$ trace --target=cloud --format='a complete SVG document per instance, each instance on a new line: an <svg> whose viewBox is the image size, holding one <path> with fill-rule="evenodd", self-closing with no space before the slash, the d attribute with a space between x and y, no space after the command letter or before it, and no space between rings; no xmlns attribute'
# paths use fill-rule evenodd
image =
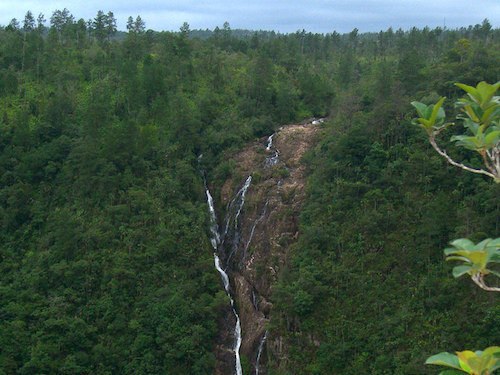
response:
<svg viewBox="0 0 500 375"><path fill-rule="evenodd" d="M184 21L190 22L191 28L212 29L228 21L232 28L261 29L291 32L303 29L314 32L330 32L334 30L341 32L348 32L357 27L361 32L385 30L389 27L407 29L413 26L422 27L427 25L431 27L442 26L444 22L451 28L480 23L484 18L488 18L495 28L500 25L500 2L496 0L477 0L473 2L464 0L311 0L244 0L186 0L182 1L166 0L148 0L138 1L124 0L120 2L108 0L88 0L84 2L72 0L61 1L3 0L0 4L0 24L7 25L12 18L23 19L26 11L30 10L36 15L42 11L48 20L55 9L68 8L76 18L94 18L98 10L113 11L118 21L119 28L124 30L127 17L139 15L146 21L147 27L157 30L178 30Z"/></svg>

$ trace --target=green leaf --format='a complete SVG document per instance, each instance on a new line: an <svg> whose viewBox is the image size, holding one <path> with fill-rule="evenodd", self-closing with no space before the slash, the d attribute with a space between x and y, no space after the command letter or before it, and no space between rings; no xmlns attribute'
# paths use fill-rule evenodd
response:
<svg viewBox="0 0 500 375"><path fill-rule="evenodd" d="M500 355L500 346L494 346L486 348L483 352L483 356L487 356Z"/></svg>
<svg viewBox="0 0 500 375"><path fill-rule="evenodd" d="M446 259L448 260L452 257L450 256L455 256L464 257L470 259L470 256L474 253L473 251L463 250L455 250L454 252L450 253L451 255Z"/></svg>
<svg viewBox="0 0 500 375"><path fill-rule="evenodd" d="M476 97L479 95L477 91L474 87L459 83L455 83L455 87L456 86L462 89L474 97Z"/></svg>
<svg viewBox="0 0 500 375"><path fill-rule="evenodd" d="M448 256L446 259L446 261L457 260L467 262L467 263L471 263L470 259L466 258L468 257L458 256Z"/></svg>
<svg viewBox="0 0 500 375"><path fill-rule="evenodd" d="M486 247L491 240L491 238L487 238L476 245L474 247L474 251L484 251Z"/></svg>
<svg viewBox="0 0 500 375"><path fill-rule="evenodd" d="M483 105L491 101L495 93L499 87L499 82L496 82L498 83L492 85L485 82L486 81L481 81L477 86L477 90L481 96L482 100L481 105Z"/></svg>
<svg viewBox="0 0 500 375"><path fill-rule="evenodd" d="M413 101L412 103L411 101L411 105L415 107L419 116L422 118L425 117L425 111L427 110L427 106L426 105L422 103L417 101Z"/></svg>
<svg viewBox="0 0 500 375"><path fill-rule="evenodd" d="M497 239L492 239L489 244L490 247L500 247L500 238L495 238Z"/></svg>
<svg viewBox="0 0 500 375"><path fill-rule="evenodd" d="M492 373L498 369L500 368L500 360L497 360L493 366L491 366L490 371L490 373Z"/></svg>
<svg viewBox="0 0 500 375"><path fill-rule="evenodd" d="M445 113L441 106L446 98L442 97L433 107L433 109L429 121L434 125L436 121L436 119L443 120L445 117Z"/></svg>
<svg viewBox="0 0 500 375"><path fill-rule="evenodd" d="M456 370L452 369L450 370L446 370L439 373L439 375L462 375L465 374L461 371Z"/></svg>
<svg viewBox="0 0 500 375"><path fill-rule="evenodd" d="M468 257L472 262L475 265L481 265L482 267L486 266L487 262L487 253L484 251L474 251L473 253L472 251Z"/></svg>
<svg viewBox="0 0 500 375"><path fill-rule="evenodd" d="M452 273L455 278L457 278L467 273L471 270L471 266L467 265L460 265L453 268Z"/></svg>
<svg viewBox="0 0 500 375"><path fill-rule="evenodd" d="M485 136L484 141L485 145L490 145L489 149L490 148L496 145L500 139L499 137L500 133L500 131L492 131Z"/></svg>
<svg viewBox="0 0 500 375"><path fill-rule="evenodd" d="M497 107L499 106L492 105L491 107L484 111L484 112L481 118L481 122L489 124L490 121L495 118L495 115L499 108Z"/></svg>
<svg viewBox="0 0 500 375"><path fill-rule="evenodd" d="M447 352L443 352L438 354L437 354L430 357L426 360L425 364L440 365L451 367L456 369L461 370L461 369L458 357L455 355Z"/></svg>
<svg viewBox="0 0 500 375"><path fill-rule="evenodd" d="M450 242L451 245L459 249L463 249L471 251L473 251L474 247L475 246L473 242L466 238L459 238L461 239L457 239Z"/></svg>
<svg viewBox="0 0 500 375"><path fill-rule="evenodd" d="M456 352L457 356L458 356L461 369L471 374L473 373L475 362L474 360L477 359L477 355L473 352L469 350L467 350L460 352Z"/></svg>
<svg viewBox="0 0 500 375"><path fill-rule="evenodd" d="M484 350L483 355L484 356L490 356L495 360L491 362L490 368L490 373L492 373L496 370L500 368L500 347L498 346L492 346L494 347L489 347Z"/></svg>

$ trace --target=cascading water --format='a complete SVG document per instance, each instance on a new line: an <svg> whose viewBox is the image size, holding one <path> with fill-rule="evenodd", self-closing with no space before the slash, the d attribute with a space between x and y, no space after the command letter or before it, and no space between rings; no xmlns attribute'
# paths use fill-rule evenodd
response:
<svg viewBox="0 0 500 375"><path fill-rule="evenodd" d="M245 202L245 196L252 179L252 175L249 175L245 182L243 187L238 191L235 197L231 202L227 209L227 212L225 220L226 222L225 230L222 237L222 244L224 248L224 246L228 237L231 222L234 222L234 225L232 229L233 233L231 250L227 258L225 267L226 271L230 263L231 258L236 252L238 248L240 237L238 223L238 219L241 213L243 206ZM234 217L232 220L230 219L234 213ZM235 204L237 208L235 211Z"/></svg>
<svg viewBox="0 0 500 375"><path fill-rule="evenodd" d="M239 215L241 214L241 211L245 202L245 195L247 190L250 185L252 178L250 174L244 184L244 185L237 194L241 197L240 200L240 205L239 205L237 213L234 219L235 227L236 230L237 228Z"/></svg>
<svg viewBox="0 0 500 375"><path fill-rule="evenodd" d="M255 221L252 227L249 238L246 243L244 249L242 257L240 263L240 267L246 259L246 255L251 242L253 238L254 232L257 225L263 220L265 216L267 211L268 201L266 201L263 211L259 218L255 220Z"/></svg>
<svg viewBox="0 0 500 375"><path fill-rule="evenodd" d="M219 249L223 249L224 242L228 233L231 215L227 215L225 229L222 238L219 232L213 199L207 186L205 176L202 170L202 172L210 215L210 223L211 241L214 251L214 264L221 277L226 292L230 299L232 310L236 318L236 323L234 331L235 341L234 349L235 355L235 369L237 375L242 375L241 361L239 352L242 341L241 324L240 318L235 308L230 289L230 282L229 277L225 270L221 267L221 262L218 254ZM228 208L232 209L237 203L237 210L234 219L234 228L237 233L238 226L238 218L240 215L244 204L246 192L251 182L251 176L249 176L244 185L238 192ZM226 262L226 270L231 253Z"/></svg>
<svg viewBox="0 0 500 375"><path fill-rule="evenodd" d="M244 186L239 190L233 199L229 204L226 210L227 212L225 219L225 223L226 223L224 232L222 236L223 242L228 233L229 227L231 221L230 219L231 213L235 203L239 200L240 203L238 207L237 213L234 220L236 229L237 225L237 218L239 217L242 208L245 201L245 195L247 190L250 185L252 178L251 174L245 182Z"/></svg>
<svg viewBox="0 0 500 375"><path fill-rule="evenodd" d="M267 338L267 330L266 330L260 342L256 359L255 370L255 375L258 375L259 373L259 368L260 360L263 350L265 342Z"/></svg>
<svg viewBox="0 0 500 375"><path fill-rule="evenodd" d="M274 132L273 134L268 137L266 150L270 150L272 145L272 141L275 134Z"/></svg>
<svg viewBox="0 0 500 375"><path fill-rule="evenodd" d="M223 372L242 375L242 368L240 358L240 346L243 353L254 360L253 365L256 374L265 373L266 352L268 333L264 326L269 322L270 305L267 299L269 291L267 284L259 279L255 273L256 265L263 264L269 260L269 254L264 252L262 245L253 243L254 237L267 239L266 225L261 224L267 222L275 207L274 192L270 191L264 191L261 185L256 187L255 197L263 197L262 191L271 200L263 206L259 204L261 212L259 216L256 204L247 212L244 206L247 192L252 182L252 175L249 175L235 195L227 201L225 218L218 225L212 197L207 186L204 172L202 171L210 214L210 221L211 241L214 251L214 264L221 277L226 293L229 297L232 311L235 317L234 338L233 346L235 359L235 365L230 364L232 369L225 367ZM276 174L271 169L280 162L285 168L287 154L286 141L290 136L290 131L279 133L284 128L279 128L276 133L269 135L265 143L261 141L261 150L265 147L267 156L264 163L260 164L262 175L267 179L269 175L275 181ZM290 128L292 132L302 132L304 128L305 134L315 134L315 129L308 130L309 125L317 125L325 119L312 119L307 122L302 123ZM223 354L224 364L232 361L232 351L229 358L225 358L228 354L225 350ZM276 139L279 146L283 148L284 154L281 156L275 144ZM286 183L280 178L276 185L280 186ZM250 247L256 252L248 255ZM242 334L242 327L245 331L244 341ZM237 300L239 311L235 310ZM278 225L277 229L287 229ZM256 164L250 168L259 168ZM279 160L285 156L283 162Z"/></svg>
<svg viewBox="0 0 500 375"><path fill-rule="evenodd" d="M311 124L314 125L320 124L324 122L326 120L323 118L319 118L321 119L313 120Z"/></svg>
<svg viewBox="0 0 500 375"><path fill-rule="evenodd" d="M279 159L279 152L276 148L273 155L272 156L268 156L265 161L264 167L267 167L272 166L277 164ZM268 137L267 145L266 149L267 151L271 151L273 138L276 133L274 133Z"/></svg>

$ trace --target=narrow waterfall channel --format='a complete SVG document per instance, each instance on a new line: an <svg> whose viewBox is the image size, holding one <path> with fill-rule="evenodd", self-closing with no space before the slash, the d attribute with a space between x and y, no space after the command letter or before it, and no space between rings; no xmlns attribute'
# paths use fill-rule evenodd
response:
<svg viewBox="0 0 500 375"><path fill-rule="evenodd" d="M279 152L275 147L274 151L274 155L269 156L265 159L265 163L264 167L266 167L273 166L277 164L279 159ZM276 133L274 133L268 137L266 150L269 151L273 150L272 149L273 143L273 137L274 137Z"/></svg>
<svg viewBox="0 0 500 375"><path fill-rule="evenodd" d="M252 175L249 175L246 180L242 188L237 193L228 206L226 212L225 223L226 223L224 232L221 239L221 250L224 250L229 241L231 245L231 249L225 265L225 270L227 270L230 264L231 259L236 252L237 252L240 241L240 236L238 220L245 202L245 196L252 179ZM230 226L231 222L235 225Z"/></svg>
<svg viewBox="0 0 500 375"><path fill-rule="evenodd" d="M266 330L259 344L258 350L255 367L255 375L259 375L259 368L260 360L267 337L267 330Z"/></svg>
<svg viewBox="0 0 500 375"><path fill-rule="evenodd" d="M269 301L270 281L260 277L257 273L258 266L269 263L272 256L282 263L285 255L273 250L271 239L279 233L287 233L295 228L294 223L283 221L276 216L282 213L287 209L294 210L298 207L297 199L287 202L281 202L281 192L294 192L294 179L303 186L304 172L296 168L289 169L287 165L298 165L298 159L310 145L309 138L317 134L318 128L309 125L318 125L324 119L313 119L285 128L279 128L276 133L251 144L247 149L234 155L238 165L236 172L246 171L247 179L234 180L234 176L242 176L235 173L233 178L226 180L221 190L221 198L226 202L224 219L218 221L214 206L214 201L208 187L205 172L201 169L210 215L210 237L214 253L214 264L222 280L226 293L230 299L231 309L224 312L225 317L232 321L232 313L235 318L235 327L232 333L232 323L220 331L222 343L218 348L224 373L242 375L240 353L252 362L249 366L256 375L267 373L268 350L272 350L275 341L265 327L269 322L272 305ZM256 184L252 179L251 170L261 177ZM250 207L245 206L247 191L251 199ZM290 174L290 178L279 173L285 168ZM231 195L235 182L239 184L236 192Z"/></svg>
<svg viewBox="0 0 500 375"><path fill-rule="evenodd" d="M270 202L266 201L264 208L260 216L254 222L252 226L249 238L246 243L243 252L243 254L240 261L240 268L246 259L247 253L248 250L252 240L256 226L264 219L267 212L268 203Z"/></svg>
<svg viewBox="0 0 500 375"><path fill-rule="evenodd" d="M230 299L232 310L236 318L236 323L234 331L235 342L234 346L235 358L235 365L236 375L242 375L242 369L240 356L239 352L242 340L241 323L239 316L234 305L234 300L231 293L229 275L225 272L228 268L230 258L237 247L237 241L239 240L238 231L238 219L241 213L245 200L245 195L251 181L251 176L248 177L243 187L238 192L232 201L228 208L228 215L226 215L225 229L222 235L220 234L212 196L207 186L205 176L202 170L202 172L210 215L211 244L214 250L214 261L215 267L219 273L223 282L225 290ZM224 243L229 233L231 222L234 222L234 234L232 249L224 267L221 266L221 261L218 253L224 249ZM231 210L237 212L231 221Z"/></svg>

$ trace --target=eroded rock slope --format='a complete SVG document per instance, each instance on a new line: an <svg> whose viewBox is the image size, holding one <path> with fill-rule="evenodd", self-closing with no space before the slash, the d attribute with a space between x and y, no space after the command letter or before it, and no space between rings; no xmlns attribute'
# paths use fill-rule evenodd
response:
<svg viewBox="0 0 500 375"><path fill-rule="evenodd" d="M297 124L284 126L270 138L264 138L259 142L252 143L239 153L230 157L235 160L236 169L224 184L217 198L227 210L236 192L240 189L251 174L251 183L246 192L245 203L238 215L238 226L234 232L228 231L226 245L221 255L229 271L234 296L241 320L242 336L241 354L250 365L252 373L265 374L267 373L266 367L267 351L275 350L278 339L266 335L266 326L269 321L272 305L270 301L271 287L276 281L287 260L288 249L298 238L298 224L301 206L305 193L306 176L304 167L301 163L302 156L315 144L317 135L321 127L321 122L317 120L310 120Z"/></svg>

